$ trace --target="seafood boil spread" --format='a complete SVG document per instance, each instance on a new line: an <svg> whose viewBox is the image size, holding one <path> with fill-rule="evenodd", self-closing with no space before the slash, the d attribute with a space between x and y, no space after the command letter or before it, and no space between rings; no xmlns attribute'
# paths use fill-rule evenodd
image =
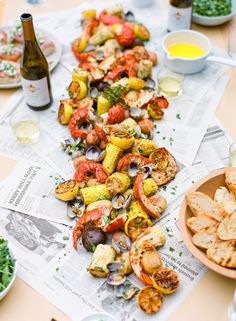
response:
<svg viewBox="0 0 236 321"><path fill-rule="evenodd" d="M63 150L72 157L75 170L73 178L57 185L55 191L56 198L68 203L68 216L75 221L73 232L73 244L75 251L80 245L91 253L91 262L88 268L88 273L97 278L106 278L106 282L115 288L120 297L126 300L131 299L138 291L128 282L127 275L133 273L144 286L138 293L137 302L141 309L150 314L160 310L163 300L163 295L172 294L179 286L179 277L177 272L168 267L164 267L158 249L165 244L166 239L161 227L155 224L167 206L166 198L158 194L158 188L166 184L175 177L178 169L175 158L166 148L159 147L153 140L154 121L161 119L169 104L166 98L155 93L155 83L152 79L152 68L159 62L156 54L147 50L143 44L151 38L147 28L136 20L132 12L125 13L121 5L116 5L97 14L96 10L87 10L82 13L82 34L72 42L72 50L78 61L78 66L72 71L72 80L68 87L68 98L61 99L58 111L58 120L61 125L68 127L71 137L62 143Z"/></svg>
<svg viewBox="0 0 236 321"><path fill-rule="evenodd" d="M17 26L0 30L0 84L9 84L18 83L20 80L20 59L22 54L24 41L23 35L23 31L21 25L15 25ZM47 57L54 53L56 49L55 44L45 35L41 31L36 34L37 41L44 55Z"/></svg>

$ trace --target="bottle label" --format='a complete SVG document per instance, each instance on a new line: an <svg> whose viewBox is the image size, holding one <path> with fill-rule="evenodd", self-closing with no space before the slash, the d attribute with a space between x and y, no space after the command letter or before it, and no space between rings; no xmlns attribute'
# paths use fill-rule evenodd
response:
<svg viewBox="0 0 236 321"><path fill-rule="evenodd" d="M21 79L24 95L25 100L28 105L35 107L41 107L50 103L50 96L48 86L47 77L45 77L39 80L29 80L22 77Z"/></svg>
<svg viewBox="0 0 236 321"><path fill-rule="evenodd" d="M172 31L180 29L190 29L191 21L191 13L192 9L191 7L187 8L177 8L171 5L169 7L168 18L168 22L167 27L168 31Z"/></svg>

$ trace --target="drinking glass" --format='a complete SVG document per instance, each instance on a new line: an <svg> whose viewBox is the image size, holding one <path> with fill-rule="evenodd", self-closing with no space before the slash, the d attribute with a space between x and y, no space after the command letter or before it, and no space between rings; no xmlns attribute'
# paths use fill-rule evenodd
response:
<svg viewBox="0 0 236 321"><path fill-rule="evenodd" d="M229 152L229 164L228 162L229 167L236 167L236 142L234 142L230 145Z"/></svg>
<svg viewBox="0 0 236 321"><path fill-rule="evenodd" d="M39 115L33 112L29 111L23 111L18 111L13 114L10 119L10 125L15 135L17 140L22 143L28 144L31 143L35 143L39 140L40 136L40 134Z"/></svg>
<svg viewBox="0 0 236 321"><path fill-rule="evenodd" d="M167 69L162 69L157 75L157 87L158 93L169 97L176 97L181 95L183 91L183 87L184 75L182 74L175 73Z"/></svg>

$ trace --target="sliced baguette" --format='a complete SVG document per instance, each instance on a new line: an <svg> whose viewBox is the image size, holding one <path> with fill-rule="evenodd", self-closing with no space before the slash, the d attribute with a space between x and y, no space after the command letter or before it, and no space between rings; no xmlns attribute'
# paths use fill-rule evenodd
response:
<svg viewBox="0 0 236 321"><path fill-rule="evenodd" d="M195 245L200 248L203 249L207 249L211 247L212 245L213 244L218 241L218 238L216 233L217 229L217 228L213 226L205 229L199 232L194 235L193 236L192 240L194 244Z"/></svg>
<svg viewBox="0 0 236 321"><path fill-rule="evenodd" d="M187 225L189 228L193 233L197 233L204 229L208 228L209 227L215 226L219 223L218 222L205 215L201 215L203 216L193 217L189 218L187 221Z"/></svg>
<svg viewBox="0 0 236 321"><path fill-rule="evenodd" d="M225 171L225 183L230 191L234 193L235 195L236 193L236 167L232 167L230 168L226 168Z"/></svg>
<svg viewBox="0 0 236 321"><path fill-rule="evenodd" d="M187 203L190 208L192 212L195 216L199 216L206 215L220 222L224 219L224 214L226 214L220 205L218 204L208 196L206 194L199 192L193 192L186 194L186 197Z"/></svg>
<svg viewBox="0 0 236 321"><path fill-rule="evenodd" d="M227 217L220 223L218 228L217 231L218 237L222 240L235 240L236 242L236 211L231 214L231 215Z"/></svg>
<svg viewBox="0 0 236 321"><path fill-rule="evenodd" d="M228 215L236 211L236 204L235 195L231 192L225 187L224 186L220 186L216 191L215 194L214 199L225 211Z"/></svg>
<svg viewBox="0 0 236 321"><path fill-rule="evenodd" d="M234 241L222 241L220 242L214 243L207 251L207 255L209 259L218 264L225 267L232 268L236 268L236 242Z"/></svg>

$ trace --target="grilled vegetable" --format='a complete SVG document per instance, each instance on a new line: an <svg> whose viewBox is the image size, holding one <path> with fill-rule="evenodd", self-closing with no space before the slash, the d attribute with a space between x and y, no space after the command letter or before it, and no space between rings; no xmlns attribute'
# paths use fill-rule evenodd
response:
<svg viewBox="0 0 236 321"><path fill-rule="evenodd" d="M153 65L151 61L147 59L144 59L140 61L138 68L137 77L143 79L149 77L153 76L152 75L152 67Z"/></svg>
<svg viewBox="0 0 236 321"><path fill-rule="evenodd" d="M101 26L103 27L99 27L97 30L89 40L89 44L90 43L96 46L97 45L102 45L105 41L114 37L113 33L110 30L107 26Z"/></svg>
<svg viewBox="0 0 236 321"><path fill-rule="evenodd" d="M105 184L109 192L113 195L120 193L122 193L128 189L131 184L131 182L129 176L126 174L118 172L116 172L107 178L107 179Z"/></svg>
<svg viewBox="0 0 236 321"><path fill-rule="evenodd" d="M57 185L57 186L55 190L55 194L57 198L63 201L70 201L74 199L77 195L79 190L79 186L77 182L74 180L69 180Z"/></svg>
<svg viewBox="0 0 236 321"><path fill-rule="evenodd" d="M85 70L81 68L77 67L73 69L72 74L72 80L75 81L79 81L79 80L85 83L86 85L88 82L88 72Z"/></svg>
<svg viewBox="0 0 236 321"><path fill-rule="evenodd" d="M82 233L82 243L84 247L87 251L94 252L94 250L98 244L104 244L106 241L106 234L101 230L97 228L93 227L89 228L85 228L83 232Z"/></svg>
<svg viewBox="0 0 236 321"><path fill-rule="evenodd" d="M72 106L63 101L61 101L58 111L58 120L60 124L64 125L69 123L70 119L73 114L73 110Z"/></svg>
<svg viewBox="0 0 236 321"><path fill-rule="evenodd" d="M109 175L113 173L116 167L118 160L122 153L122 150L118 147L113 144L109 143L106 148L106 154L102 163L103 167Z"/></svg>
<svg viewBox="0 0 236 321"><path fill-rule="evenodd" d="M149 40L150 36L150 34L148 30L145 26L140 23L136 23L134 26L134 28L135 36L140 39L144 41L145 41Z"/></svg>
<svg viewBox="0 0 236 321"><path fill-rule="evenodd" d="M130 207L128 214L129 217L125 225L125 233L133 239L137 239L138 236L142 234L147 227L152 226L152 223L149 217L143 210L138 202L139 201L132 201Z"/></svg>
<svg viewBox="0 0 236 321"><path fill-rule="evenodd" d="M155 149L156 151L157 145L153 141L146 139L136 139L134 143L132 148L132 152L133 154L137 153L142 155L145 156L149 156Z"/></svg>
<svg viewBox="0 0 236 321"><path fill-rule="evenodd" d="M170 294L174 292L175 292L179 285L179 276L177 272L169 268L163 267L154 272L154 273L152 277L153 282L153 286L159 291L164 294Z"/></svg>
<svg viewBox="0 0 236 321"><path fill-rule="evenodd" d="M111 135L110 138L111 143L120 148L124 150L126 150L130 148L133 144L135 139L133 138L135 137L119 137L115 135Z"/></svg>
<svg viewBox="0 0 236 321"><path fill-rule="evenodd" d="M143 181L143 186L144 194L147 196L151 196L155 194L158 190L158 187L155 181L151 178L148 178Z"/></svg>
<svg viewBox="0 0 236 321"><path fill-rule="evenodd" d="M107 265L115 260L116 254L115 250L113 249L111 245L103 244L98 244L93 254L92 261L88 269L90 273L91 274L96 277L103 278L107 277L109 274L109 270L107 267Z"/></svg>
<svg viewBox="0 0 236 321"><path fill-rule="evenodd" d="M105 184L99 184L101 185L97 185L89 187L81 188L80 190L80 194L82 198L85 205L87 205L99 200L109 200L111 199L111 195L108 190Z"/></svg>
<svg viewBox="0 0 236 321"><path fill-rule="evenodd" d="M138 90L141 89L145 87L145 81L136 77L130 77L128 80L128 85L130 89Z"/></svg>
<svg viewBox="0 0 236 321"><path fill-rule="evenodd" d="M153 287L151 286L147 286L140 290L140 291L138 295L138 304L143 311L148 314L150 314L155 313L159 311L163 301L163 297L161 293Z"/></svg>

